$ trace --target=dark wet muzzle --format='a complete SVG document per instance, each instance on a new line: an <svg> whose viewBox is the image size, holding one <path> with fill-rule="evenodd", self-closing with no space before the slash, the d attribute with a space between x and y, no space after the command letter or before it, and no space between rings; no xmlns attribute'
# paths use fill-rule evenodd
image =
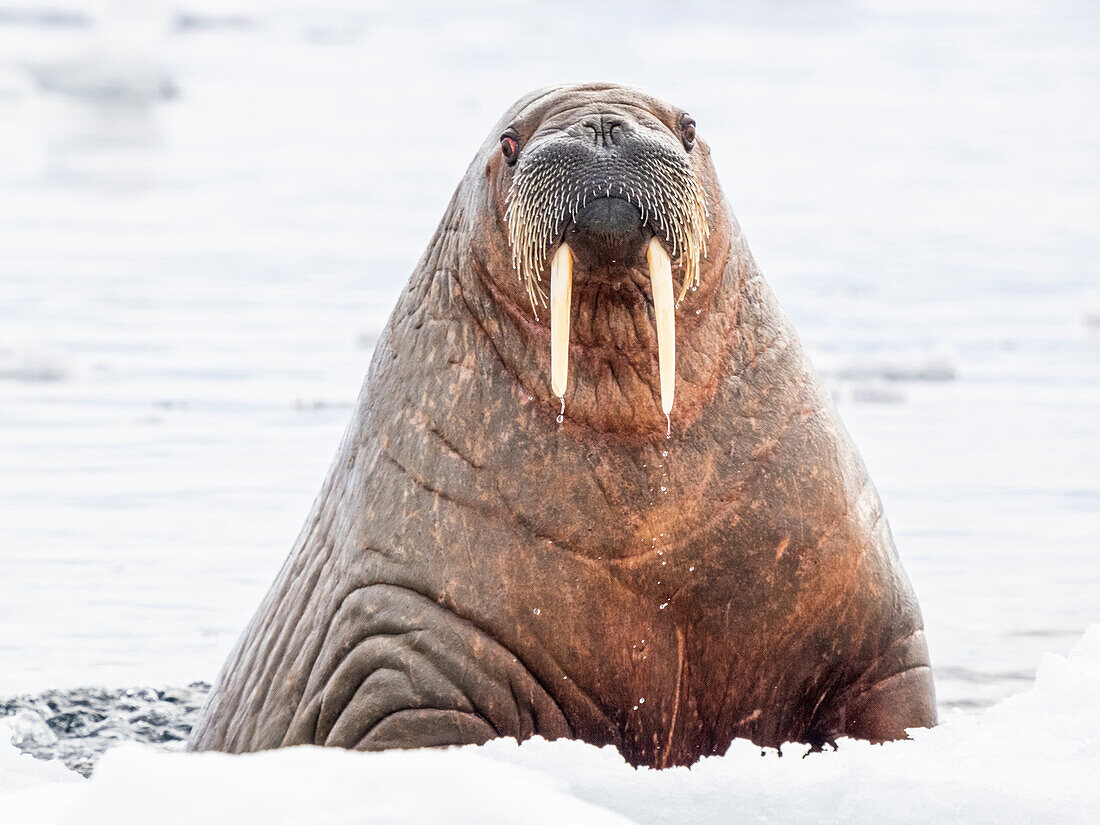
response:
<svg viewBox="0 0 1100 825"><path fill-rule="evenodd" d="M644 263L646 246L656 234L674 258L686 253L685 277L694 278L707 233L705 196L682 146L666 135L625 118L605 116L582 119L564 128L550 128L534 137L521 149L509 195L506 213L514 264L534 303L546 303L546 295L541 280L553 249L563 240L568 242L582 268L594 271L613 265Z"/></svg>
<svg viewBox="0 0 1100 825"><path fill-rule="evenodd" d="M639 264L644 261L645 247L653 232L643 225L640 209L623 199L603 197L593 200L579 210L565 234L565 238L576 256L590 268L598 269L620 263L628 265Z"/></svg>
<svg viewBox="0 0 1100 825"><path fill-rule="evenodd" d="M605 198L595 199L577 212L574 222L579 229L591 235L612 237L629 236L640 232L642 227L641 212L636 206L620 198Z"/></svg>

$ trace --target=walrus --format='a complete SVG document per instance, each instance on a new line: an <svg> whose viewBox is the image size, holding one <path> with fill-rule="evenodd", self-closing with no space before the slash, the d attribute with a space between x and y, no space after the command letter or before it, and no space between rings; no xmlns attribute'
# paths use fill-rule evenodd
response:
<svg viewBox="0 0 1100 825"><path fill-rule="evenodd" d="M474 158L380 337L349 426L311 514L281 572L225 665L189 741L192 749L244 752L305 743L369 750L483 743L493 737L567 737L616 747L630 764L662 768L725 752L735 737L769 748L792 742L819 748L843 736L883 742L936 722L934 691L920 611L865 466L756 265L718 182L707 145L688 114L639 90L607 84L561 86L528 94L504 115Z"/></svg>

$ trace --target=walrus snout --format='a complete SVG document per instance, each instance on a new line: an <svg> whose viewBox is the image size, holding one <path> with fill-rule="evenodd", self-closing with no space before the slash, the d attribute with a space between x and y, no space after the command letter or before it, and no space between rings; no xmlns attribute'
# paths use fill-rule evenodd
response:
<svg viewBox="0 0 1100 825"><path fill-rule="evenodd" d="M687 150L665 125L615 113L577 115L568 112L547 121L519 146L514 135L521 136L515 128L505 133L514 170L507 192L505 214L514 267L530 296L533 312L547 300L541 277L560 242L568 243L585 269L618 278L623 267L644 266L648 240L659 235L672 258L678 259L683 277L682 292L699 281L700 260L706 256L706 242L709 232L706 191L696 176Z"/></svg>
<svg viewBox="0 0 1100 825"><path fill-rule="evenodd" d="M636 206L621 198L613 197L605 197L594 200L578 211L574 222L579 230L596 236L627 237L640 231L642 227L641 212Z"/></svg>
<svg viewBox="0 0 1100 825"><path fill-rule="evenodd" d="M584 260L589 271L606 271L644 265L646 244L654 232L643 223L641 209L624 199L615 197L604 197L593 200L579 210L565 233L565 238L576 255Z"/></svg>

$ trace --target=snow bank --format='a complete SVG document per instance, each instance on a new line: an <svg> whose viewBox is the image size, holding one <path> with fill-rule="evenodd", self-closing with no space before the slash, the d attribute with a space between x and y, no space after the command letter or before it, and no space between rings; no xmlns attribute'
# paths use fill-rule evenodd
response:
<svg viewBox="0 0 1100 825"><path fill-rule="evenodd" d="M1041 822L1100 823L1100 624L1093 626L1068 658L1049 654L1043 659L1033 688L974 717L956 713L935 730L915 732L914 740L878 746L843 740L838 751L800 758L804 749L788 747L781 758L738 741L724 757L704 760L691 769L632 770L613 749L568 742L499 740L481 748L364 754L313 748L298 748L239 757L216 754L164 754L131 744L106 754L91 781L65 782L56 764L31 762L10 749L0 752L0 821L88 825L139 823L370 823L468 822L499 823L724 823L737 820L767 823L995 823L999 825Z"/></svg>
<svg viewBox="0 0 1100 825"><path fill-rule="evenodd" d="M80 775L67 769L58 761L42 761L22 752L13 744L8 744L14 740L21 739L7 724L0 724L0 821L9 821L5 814L10 793L41 785L80 781Z"/></svg>

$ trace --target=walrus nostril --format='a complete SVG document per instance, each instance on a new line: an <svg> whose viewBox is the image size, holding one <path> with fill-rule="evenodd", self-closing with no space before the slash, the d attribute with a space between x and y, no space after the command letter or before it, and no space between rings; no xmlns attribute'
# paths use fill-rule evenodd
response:
<svg viewBox="0 0 1100 825"><path fill-rule="evenodd" d="M602 116L597 118L590 118L583 121L579 124L583 136L597 146L607 148L621 143L628 130L623 119L611 116Z"/></svg>
<svg viewBox="0 0 1100 825"><path fill-rule="evenodd" d="M578 228L590 232L606 235L634 235L642 229L642 218L640 210L634 205L621 198L611 197L603 197L589 202L576 213L575 222Z"/></svg>

